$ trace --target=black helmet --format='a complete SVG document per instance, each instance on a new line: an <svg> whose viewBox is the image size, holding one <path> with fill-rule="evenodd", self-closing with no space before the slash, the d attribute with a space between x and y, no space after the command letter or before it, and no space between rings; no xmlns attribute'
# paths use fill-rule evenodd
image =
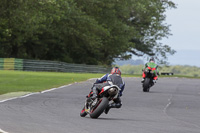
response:
<svg viewBox="0 0 200 133"><path fill-rule="evenodd" d="M113 69L112 67L111 74L115 74L113 73L121 75L121 72L119 68L118 67L114 67Z"/></svg>
<svg viewBox="0 0 200 133"><path fill-rule="evenodd" d="M155 62L154 57L151 57L149 61L150 62Z"/></svg>

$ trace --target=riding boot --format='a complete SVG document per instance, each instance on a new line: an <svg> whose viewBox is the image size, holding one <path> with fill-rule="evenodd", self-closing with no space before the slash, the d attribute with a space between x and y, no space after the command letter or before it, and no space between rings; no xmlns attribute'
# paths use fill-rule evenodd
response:
<svg viewBox="0 0 200 133"><path fill-rule="evenodd" d="M110 103L104 111L105 114L109 114L108 113L111 107L111 105Z"/></svg>
<svg viewBox="0 0 200 133"><path fill-rule="evenodd" d="M96 99L97 95L97 88L94 86L92 89L93 93L91 97L91 99L94 99L92 100Z"/></svg>
<svg viewBox="0 0 200 133"><path fill-rule="evenodd" d="M111 108L120 108L122 105L121 100L122 99L118 98L114 100L114 102L108 105L104 112L105 114L109 114L108 113Z"/></svg>

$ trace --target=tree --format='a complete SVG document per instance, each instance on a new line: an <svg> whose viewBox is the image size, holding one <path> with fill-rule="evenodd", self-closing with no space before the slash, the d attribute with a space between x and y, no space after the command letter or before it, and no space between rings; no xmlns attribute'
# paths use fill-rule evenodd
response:
<svg viewBox="0 0 200 133"><path fill-rule="evenodd" d="M134 27L135 29L135 36L131 39L131 43L132 41L134 45L129 51L133 54L138 56L142 56L146 55L151 56L162 57L165 59L167 58L166 53L173 54L176 52L167 45L163 45L157 41L165 37L169 37L167 36L171 35L170 32L169 25L163 23L166 17L163 13L169 8L176 8L175 4L171 1L167 0L151 0L147 1L143 0L138 1L136 0L131 0L133 4L131 6L132 10L130 19L131 23L130 25ZM162 58L160 61L163 62Z"/></svg>
<svg viewBox="0 0 200 133"><path fill-rule="evenodd" d="M167 37L172 34L170 34L169 25L163 23L165 17L164 12L169 8L175 8L175 4L173 2L164 0L148 0L150 1L143 0L137 1L139 0L128 0L124 1L114 0L95 0L97 1L89 0L76 0L78 7L84 12L89 15L94 17L98 22L101 25L110 33L105 36L101 37L103 44L100 48L100 52L104 55L99 59L103 62L107 64L111 64L115 58L119 58L123 60L130 59L132 54L139 56L145 56L143 55L152 56L156 56L160 58L162 57L165 59L167 58L166 53L173 54L176 52L169 47L170 46L160 44L157 40L161 40L163 37ZM160 61L165 61L161 59Z"/></svg>
<svg viewBox="0 0 200 133"><path fill-rule="evenodd" d="M163 23L165 17L164 12L169 8L175 8L174 3L168 0L139 0L128 0L124 1L120 0L28 0L0 0L0 57L10 57L30 59L38 59L63 61L73 63L93 64L104 65L111 65L113 61L117 58L125 60L131 58L132 53L139 56L149 55L147 56L156 56L166 58L168 53L172 55L175 51L170 48L169 46L158 43L159 40L170 35L169 25Z"/></svg>

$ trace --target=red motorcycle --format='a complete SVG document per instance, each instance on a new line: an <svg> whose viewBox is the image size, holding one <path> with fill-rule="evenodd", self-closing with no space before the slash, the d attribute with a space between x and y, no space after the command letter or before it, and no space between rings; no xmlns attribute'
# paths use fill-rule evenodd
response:
<svg viewBox="0 0 200 133"><path fill-rule="evenodd" d="M151 87L155 84L154 83L153 81L155 76L156 78L156 68L155 67L151 67L149 66L144 70L145 78L143 82L143 91L145 92L149 92L150 88Z"/></svg>

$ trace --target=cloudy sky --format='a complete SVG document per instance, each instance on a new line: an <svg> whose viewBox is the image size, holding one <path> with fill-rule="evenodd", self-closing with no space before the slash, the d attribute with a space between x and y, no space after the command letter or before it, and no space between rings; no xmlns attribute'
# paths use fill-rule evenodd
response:
<svg viewBox="0 0 200 133"><path fill-rule="evenodd" d="M173 35L171 36L167 39L162 40L161 42L168 45L173 49L177 51L178 52L174 55L168 57L168 61L169 61L171 65L189 65L196 66L200 67L200 13L200 0L173 0L173 2L177 4L177 8L175 9L168 10L166 13L167 16L166 21L168 24L172 24L170 28Z"/></svg>
<svg viewBox="0 0 200 133"><path fill-rule="evenodd" d="M200 67L200 0L171 0L178 5L176 9L171 9L167 10L166 14L167 18L166 19L166 23L171 25L170 30L173 35L168 38L162 40L161 43L169 45L171 48L177 51L173 56L168 56L168 62L172 65L187 65L196 66ZM147 61L142 58L138 58L141 59L145 62ZM133 57L133 59L137 59L137 57Z"/></svg>

